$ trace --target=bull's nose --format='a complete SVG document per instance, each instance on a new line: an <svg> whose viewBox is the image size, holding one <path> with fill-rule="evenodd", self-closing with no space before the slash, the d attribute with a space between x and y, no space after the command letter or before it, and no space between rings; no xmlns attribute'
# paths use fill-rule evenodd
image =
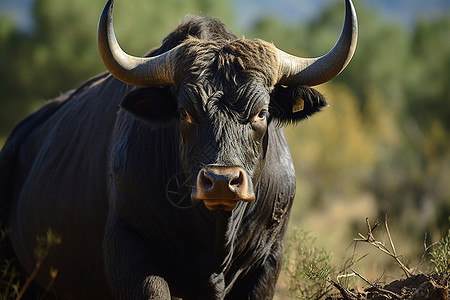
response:
<svg viewBox="0 0 450 300"><path fill-rule="evenodd" d="M207 208L212 210L216 209L231 210L236 206L239 200L246 201L253 201L255 198L251 181L250 182L245 171L239 167L232 167L213 165L209 165L204 168L198 173L196 185L191 196L192 201L198 201L202 200Z"/></svg>
<svg viewBox="0 0 450 300"><path fill-rule="evenodd" d="M243 184L244 176L243 170L228 170L233 173L214 173L213 171L209 171L201 170L198 176L199 184L208 192L216 192L223 193L227 194L229 191L236 195L237 189ZM234 171L237 173L232 172Z"/></svg>

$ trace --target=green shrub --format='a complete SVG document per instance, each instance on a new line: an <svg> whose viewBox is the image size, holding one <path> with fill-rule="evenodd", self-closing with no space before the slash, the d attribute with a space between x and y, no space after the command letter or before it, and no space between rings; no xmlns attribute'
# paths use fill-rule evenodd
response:
<svg viewBox="0 0 450 300"><path fill-rule="evenodd" d="M285 252L283 262L283 272L287 275L288 279L289 294L292 298L305 299L320 299L332 289L327 281L336 270L330 265L331 253L317 244L317 239L311 236L309 232L296 228L289 230L285 245Z"/></svg>
<svg viewBox="0 0 450 300"><path fill-rule="evenodd" d="M439 273L450 272L450 229L448 233L448 234L439 241L434 247L431 253L432 258L431 261L434 264L436 272Z"/></svg>

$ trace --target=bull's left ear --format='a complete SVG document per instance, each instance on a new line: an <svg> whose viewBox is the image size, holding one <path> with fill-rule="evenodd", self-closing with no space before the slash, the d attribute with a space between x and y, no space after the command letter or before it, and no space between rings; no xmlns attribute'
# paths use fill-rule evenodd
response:
<svg viewBox="0 0 450 300"><path fill-rule="evenodd" d="M281 86L277 86L273 92L272 92L270 104L269 108L270 116L278 120L279 124L286 125L296 123L310 116L319 111L325 106L329 106L324 96L314 89L306 86L289 87Z"/></svg>
<svg viewBox="0 0 450 300"><path fill-rule="evenodd" d="M169 87L149 87L145 88L138 88L129 93L124 99L121 104L121 107L129 112L139 119L152 124L164 124L176 118L177 114L177 106L175 97L172 94Z"/></svg>

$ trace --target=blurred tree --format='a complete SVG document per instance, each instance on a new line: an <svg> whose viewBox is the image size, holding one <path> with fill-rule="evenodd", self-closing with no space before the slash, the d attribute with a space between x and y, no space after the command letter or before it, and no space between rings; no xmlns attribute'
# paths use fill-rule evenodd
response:
<svg viewBox="0 0 450 300"><path fill-rule="evenodd" d="M407 113L411 113L414 118L420 120L420 123L427 127L433 126L435 118L440 119L447 130L450 130L450 25L450 15L445 18L441 18L431 22L423 20L418 23L409 46L412 52L413 62L405 71L406 78L406 91L409 104Z"/></svg>
<svg viewBox="0 0 450 300"><path fill-rule="evenodd" d="M288 136L299 180L297 192L299 196L293 208L303 212L309 207L322 207L338 199L354 199L369 194L377 200L378 214L382 217L387 212L419 240L423 238L423 231L446 233L449 227L450 163L450 72L450 18L449 13L438 19L421 20L414 28L407 29L394 22L387 22L362 5L357 5L359 25L359 38L356 53L346 70L330 83L318 87L327 97L332 106L294 130L288 130ZM250 36L271 40L280 48L293 54L305 56L319 56L331 49L339 36L343 20L343 3L337 2L307 26L285 24L280 20L266 18L256 23ZM294 211L294 215L302 214Z"/></svg>
<svg viewBox="0 0 450 300"><path fill-rule="evenodd" d="M32 71L25 56L29 54L29 50L31 42L29 37L14 30L13 24L9 19L0 19L0 111L0 136L5 135L12 125L18 120L18 116L24 116L23 111L28 111L29 100L27 96L29 95L25 90L29 85ZM17 112L22 110L22 114Z"/></svg>
<svg viewBox="0 0 450 300"><path fill-rule="evenodd" d="M309 44L307 40L304 39L308 29L304 26L301 26L289 24L284 24L278 19L268 16L257 21L249 34L249 38L260 38L273 43L280 49L294 55L306 55L305 48L305 44Z"/></svg>

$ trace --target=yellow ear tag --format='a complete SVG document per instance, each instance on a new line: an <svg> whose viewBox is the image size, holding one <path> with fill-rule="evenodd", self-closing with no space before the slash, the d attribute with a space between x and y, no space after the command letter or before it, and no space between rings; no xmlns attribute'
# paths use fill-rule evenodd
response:
<svg viewBox="0 0 450 300"><path fill-rule="evenodd" d="M292 112L295 113L303 110L304 108L304 100L299 96L298 96L295 101L295 102L292 107Z"/></svg>

